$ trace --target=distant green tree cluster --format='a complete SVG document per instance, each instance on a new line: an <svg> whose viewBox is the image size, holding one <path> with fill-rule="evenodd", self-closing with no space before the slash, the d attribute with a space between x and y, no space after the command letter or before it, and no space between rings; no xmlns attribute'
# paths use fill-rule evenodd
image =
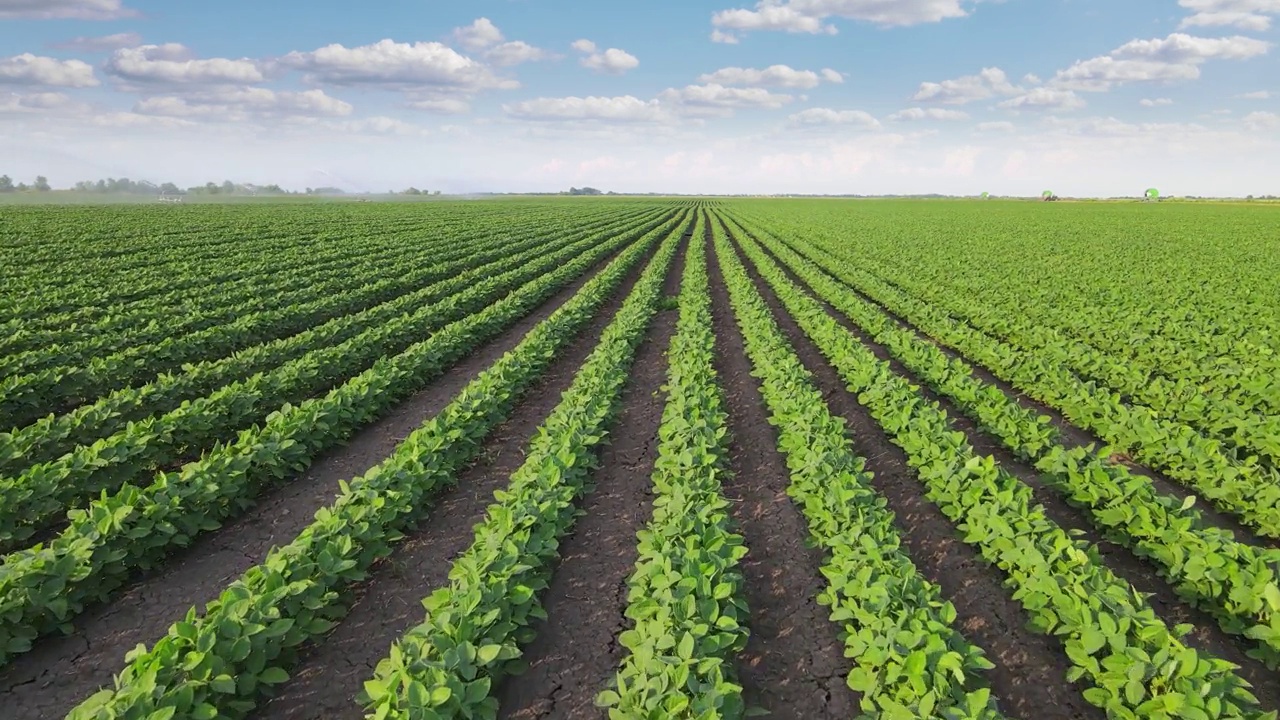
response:
<svg viewBox="0 0 1280 720"><path fill-rule="evenodd" d="M571 187L568 193L570 195L600 195L604 194L602 190L590 187L585 187L581 188Z"/></svg>
<svg viewBox="0 0 1280 720"><path fill-rule="evenodd" d="M16 184L9 175L4 175L0 177L0 193L25 192L46 192L52 190L45 176L37 176L34 183L30 185L21 182Z"/></svg>

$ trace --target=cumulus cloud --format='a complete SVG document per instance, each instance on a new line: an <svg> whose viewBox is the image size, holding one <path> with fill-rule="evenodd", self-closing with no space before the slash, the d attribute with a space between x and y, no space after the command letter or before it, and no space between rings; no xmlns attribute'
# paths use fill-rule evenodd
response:
<svg viewBox="0 0 1280 720"><path fill-rule="evenodd" d="M935 102L947 104L963 104L992 97L996 95L1010 95L1018 93L1021 89L1009 82L1006 73L998 67L982 68L978 74L961 77L940 82L923 82L911 100L918 102Z"/></svg>
<svg viewBox="0 0 1280 720"><path fill-rule="evenodd" d="M1170 82L1195 79L1200 76L1200 65L1210 60L1244 60L1268 53L1270 43L1242 36L1211 38L1196 37L1182 33L1174 33L1165 38L1130 41L1108 54L1081 61L1056 74L1051 83L1057 87L1085 91L1097 92L1109 90L1119 85L1140 82Z"/></svg>
<svg viewBox="0 0 1280 720"><path fill-rule="evenodd" d="M545 60L550 58L551 54L544 50L531 45L522 41L513 41L503 43L492 48L485 53L485 58L496 65L503 66L512 66L524 63Z"/></svg>
<svg viewBox="0 0 1280 720"><path fill-rule="evenodd" d="M455 98L431 98L411 101L407 103L409 107L431 113L449 115L464 114L470 111L470 105L467 101Z"/></svg>
<svg viewBox="0 0 1280 720"><path fill-rule="evenodd" d="M723 31L717 28L713 30L710 36L711 41L715 43L728 44L739 44L740 40L737 35L732 33Z"/></svg>
<svg viewBox="0 0 1280 720"><path fill-rule="evenodd" d="M111 75L127 82L139 84L174 84L178 85L249 84L263 81L265 77L258 63L248 58L236 59L215 58L209 59L194 59L186 47L175 42L161 45L144 45L134 48L124 48L114 51L103 68Z"/></svg>
<svg viewBox="0 0 1280 720"><path fill-rule="evenodd" d="M597 72L608 74L621 74L639 66L639 59L627 52L617 48L609 48L601 52L595 42L585 39L580 39L571 44L571 48L585 55L579 60L582 66Z"/></svg>
<svg viewBox="0 0 1280 720"><path fill-rule="evenodd" d="M76 88L90 87L99 85L99 81L95 78L93 68L88 64L79 60L62 60L25 53L18 55L0 59L0 85L46 86Z"/></svg>
<svg viewBox="0 0 1280 720"><path fill-rule="evenodd" d="M1017 110L1066 110L1077 109L1085 106L1086 102L1073 91L1039 87L999 103L998 107Z"/></svg>
<svg viewBox="0 0 1280 720"><path fill-rule="evenodd" d="M679 107L684 111L699 114L703 111L709 111L713 114L722 114L733 109L748 108L777 109L794 100L791 95L773 93L763 88L730 88L715 82L702 85L690 85L680 89L668 89L659 95L660 101Z"/></svg>
<svg viewBox="0 0 1280 720"><path fill-rule="evenodd" d="M505 39L503 34L486 16L477 19L470 25L453 29L453 37L458 44L468 50L477 51L502 43Z"/></svg>
<svg viewBox="0 0 1280 720"><path fill-rule="evenodd" d="M52 44L51 47L78 52L92 53L105 52L122 48L133 47L143 44L141 35L135 32L126 32L103 36L79 36L67 41Z"/></svg>
<svg viewBox="0 0 1280 720"><path fill-rule="evenodd" d="M841 111L825 108L811 108L788 116L788 126L795 128L834 126L850 126L871 129L880 128L880 123L876 118L867 112L859 110L847 110Z"/></svg>
<svg viewBox="0 0 1280 720"><path fill-rule="evenodd" d="M88 106L73 99L64 93L56 92L38 92L22 94L11 92L0 96L0 113L82 113L88 111Z"/></svg>
<svg viewBox="0 0 1280 720"><path fill-rule="evenodd" d="M1232 27L1240 29L1259 32L1268 30L1271 26L1271 15L1280 14L1280 3L1275 0L1179 0L1179 5L1194 12L1193 14L1183 19L1179 25L1179 29L1194 27Z"/></svg>
<svg viewBox="0 0 1280 720"><path fill-rule="evenodd" d="M962 111L939 108L925 108L913 107L891 114L888 119L896 121L908 121L931 120L953 121L969 119L969 115Z"/></svg>
<svg viewBox="0 0 1280 720"><path fill-rule="evenodd" d="M0 19L59 19L104 20L135 16L136 11L123 7L121 0L0 0Z"/></svg>
<svg viewBox="0 0 1280 720"><path fill-rule="evenodd" d="M712 26L721 31L774 31L815 34L836 34L836 28L825 21L831 18L841 18L867 22L886 27L915 25L962 17L968 14L959 0L759 0L753 9L738 8L715 12L712 17Z"/></svg>
<svg viewBox="0 0 1280 720"><path fill-rule="evenodd" d="M1144 107L1150 107L1167 106L1173 104L1173 100L1169 98L1144 98L1139 100L1139 104Z"/></svg>
<svg viewBox="0 0 1280 720"><path fill-rule="evenodd" d="M658 101L645 101L630 95L613 97L580 97L540 98L503 105L506 114L516 119L542 121L567 121L657 122L669 119L668 114Z"/></svg>
<svg viewBox="0 0 1280 720"><path fill-rule="evenodd" d="M292 52L280 59L281 65L306 72L309 81L342 86L368 85L407 89L422 88L445 88L463 92L472 92L490 88L509 89L520 86L517 82L496 77L488 66L437 42L398 43L388 38L373 44L349 48L340 44L332 44L310 52Z"/></svg>
<svg viewBox="0 0 1280 720"><path fill-rule="evenodd" d="M762 69L731 67L724 68L711 73L703 74L698 78L698 82L746 86L795 88L808 89L818 86L822 80L836 83L843 82L843 77L833 70L825 69L820 73L807 70L797 70L785 65L778 64Z"/></svg>
<svg viewBox="0 0 1280 720"><path fill-rule="evenodd" d="M1280 129L1280 115L1272 112L1256 111L1248 114L1242 120L1245 127L1252 131L1268 131Z"/></svg>
<svg viewBox="0 0 1280 720"><path fill-rule="evenodd" d="M134 113L175 117L204 117L225 120L239 120L254 116L299 116L338 117L350 115L354 109L349 103L330 96L318 89L301 92L286 92L257 87L216 89L179 96L173 95L147 98L138 102L133 109Z"/></svg>

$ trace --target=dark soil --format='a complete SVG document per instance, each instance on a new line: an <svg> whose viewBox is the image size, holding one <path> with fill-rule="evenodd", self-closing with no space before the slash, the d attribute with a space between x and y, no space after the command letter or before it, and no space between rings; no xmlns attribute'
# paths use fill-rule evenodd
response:
<svg viewBox="0 0 1280 720"><path fill-rule="evenodd" d="M395 407L390 414L357 433L346 445L326 453L295 481L266 493L250 511L217 530L200 537L191 546L175 554L161 570L138 579L111 602L88 610L77 619L75 634L41 639L34 649L0 670L0 694L6 699L6 720L32 720L61 716L98 689L110 685L114 673L121 668L125 654L140 643L150 645L192 606L202 607L247 570L261 561L271 547L286 544L313 520L315 511L330 504L338 494L338 482L358 475L380 462L411 432L445 406L473 378L520 342L525 334L576 293L595 273L612 259L611 255L498 337L450 369L428 387ZM634 281L632 277L606 308L616 308ZM376 647L379 656L388 650L389 641ZM352 693L343 700L355 710ZM426 592L410 601L416 603Z"/></svg>
<svg viewBox="0 0 1280 720"><path fill-rule="evenodd" d="M537 637L522 650L529 667L523 674L505 679L495 691L500 703L499 717L526 720L537 718L600 718L603 712L594 705L595 696L609 684L622 660L626 649L617 643L617 636L626 629L627 582L637 559L637 533L652 516L651 476L657 455L658 431L665 404L666 353L678 319L678 310L668 309L655 316L644 343L640 346L621 400L621 410L600 453L600 465L592 474L594 487L581 502L583 514L560 546L560 560L542 600L548 619L537 626ZM664 295L678 295L689 235L685 235L665 281Z"/></svg>
<svg viewBox="0 0 1280 720"><path fill-rule="evenodd" d="M888 362L895 373L917 386L924 397L939 404L949 417L953 428L965 434L977 454L994 456L1000 466L1032 489L1034 500L1043 507L1048 518L1065 530L1076 532L1082 540L1096 546L1107 568L1141 592L1150 596L1148 600L1157 614L1170 627L1185 622L1196 626L1186 641L1194 647L1241 666L1238 673L1254 686L1254 692L1266 707L1280 707L1280 679L1260 662L1248 657L1246 653L1254 644L1250 640L1224 632L1210 615L1187 604L1159 574L1154 565L1127 548L1109 539L1092 524L1088 511L1071 505L1059 492L1044 482L1034 467L1010 451L996 438L985 431L947 398L936 393L891 355L889 350L866 335L850 320L814 294L811 288L779 261L788 277L824 306L827 312L882 361Z"/></svg>
<svg viewBox="0 0 1280 720"><path fill-rule="evenodd" d="M784 309L771 289L748 263L751 276L774 313L775 319L814 378L833 413L845 418L855 453L867 459L867 470L874 474L872 484L888 501L905 547L922 575L939 586L958 611L957 626L970 641L983 648L996 666L985 674L1002 709L1017 716L1052 720L1072 718L1104 718L1104 712L1088 704L1064 678L1070 664L1056 638L1032 632L1027 626L1030 619L1004 586L1005 573L985 561L975 548L963 542L951 521L925 495L925 488L907 463L904 452L893 444L866 409L862 407L818 349Z"/></svg>
<svg viewBox="0 0 1280 720"><path fill-rule="evenodd" d="M803 720L826 717L851 717L857 714L858 700L845 681L851 665L844 657L839 626L828 619L829 611L815 600L827 583L820 573L822 551L807 546L808 529L804 517L786 493L791 477L777 446L777 433L770 421L729 302L717 258L709 253L713 322L717 345L716 372L725 397L730 437L728 456L730 475L724 479L724 494L733 503L732 516L749 550L742 562L750 632L748 644L738 658L738 672L747 705L767 709L771 718Z"/></svg>

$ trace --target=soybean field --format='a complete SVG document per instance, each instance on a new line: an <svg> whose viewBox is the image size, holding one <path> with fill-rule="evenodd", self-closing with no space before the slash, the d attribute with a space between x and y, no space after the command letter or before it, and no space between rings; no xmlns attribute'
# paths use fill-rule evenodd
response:
<svg viewBox="0 0 1280 720"><path fill-rule="evenodd" d="M1280 210L1243 204L610 197L380 203L7 207L0 218L0 715L7 720L583 718L1024 718L1276 718L1280 705Z"/></svg>

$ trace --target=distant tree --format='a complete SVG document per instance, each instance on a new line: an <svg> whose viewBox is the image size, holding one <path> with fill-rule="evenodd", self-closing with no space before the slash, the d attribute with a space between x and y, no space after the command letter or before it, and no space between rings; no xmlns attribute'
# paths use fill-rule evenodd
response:
<svg viewBox="0 0 1280 720"><path fill-rule="evenodd" d="M46 177L44 176L37 176L34 185L34 189L39 192L47 192L52 189Z"/></svg>
<svg viewBox="0 0 1280 720"><path fill-rule="evenodd" d="M410 187L403 192L404 195L409 195L416 196L424 193L415 187Z"/></svg>
<svg viewBox="0 0 1280 720"><path fill-rule="evenodd" d="M13 181L11 177L7 175L0 176L0 192L6 192L4 193L14 192L15 189Z"/></svg>
<svg viewBox="0 0 1280 720"><path fill-rule="evenodd" d="M169 195L177 195L182 194L181 189L172 182L166 182L161 185L159 189L162 194Z"/></svg>
<svg viewBox="0 0 1280 720"><path fill-rule="evenodd" d="M26 192L30 190L30 187L25 183L19 183L17 186L17 191L22 192Z"/></svg>
<svg viewBox="0 0 1280 720"><path fill-rule="evenodd" d="M236 185L229 180L225 180L222 184L221 189L222 194L232 194L236 193L237 189Z"/></svg>

